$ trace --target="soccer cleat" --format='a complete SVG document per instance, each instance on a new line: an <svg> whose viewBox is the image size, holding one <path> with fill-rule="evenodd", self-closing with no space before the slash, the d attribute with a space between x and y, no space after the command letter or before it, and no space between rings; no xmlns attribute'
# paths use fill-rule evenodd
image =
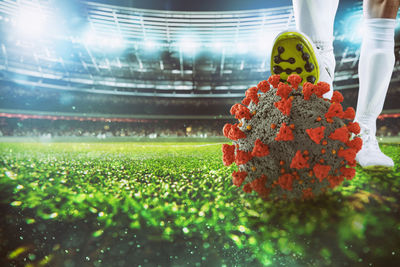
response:
<svg viewBox="0 0 400 267"><path fill-rule="evenodd" d="M356 156L356 160L361 167L367 169L376 170L394 167L394 163L392 159L381 152L379 145L375 136L367 126L361 123L359 123L361 129L360 136L363 141L362 149L358 152Z"/></svg>
<svg viewBox="0 0 400 267"><path fill-rule="evenodd" d="M301 85L305 82L309 82L315 84L320 81L328 82L332 91L326 95L330 97L332 94L333 70L329 70L328 64L323 64L328 60L328 58L323 62L321 55L316 47L310 39L303 33L295 31L284 31L278 35L275 39L271 55L271 75L275 74L279 74L282 80L283 81L287 81L288 76L291 74L298 74L302 79ZM329 64L335 66L334 61L333 64Z"/></svg>

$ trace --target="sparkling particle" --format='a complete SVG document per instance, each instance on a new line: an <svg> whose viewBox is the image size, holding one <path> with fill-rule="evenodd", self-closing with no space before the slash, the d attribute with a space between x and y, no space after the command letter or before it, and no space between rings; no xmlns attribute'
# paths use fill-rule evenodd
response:
<svg viewBox="0 0 400 267"><path fill-rule="evenodd" d="M245 233L246 227L245 226L241 225L239 227L239 231L243 233L244 231Z"/></svg>
<svg viewBox="0 0 400 267"><path fill-rule="evenodd" d="M13 201L11 204L11 206L19 206L23 203L20 201Z"/></svg>
<svg viewBox="0 0 400 267"><path fill-rule="evenodd" d="M29 219L26 219L26 223L28 224L32 224L35 223L35 219L31 218L27 218Z"/></svg>
<svg viewBox="0 0 400 267"><path fill-rule="evenodd" d="M6 171L5 174L12 180L16 180L17 179L17 175L14 173L10 171Z"/></svg>

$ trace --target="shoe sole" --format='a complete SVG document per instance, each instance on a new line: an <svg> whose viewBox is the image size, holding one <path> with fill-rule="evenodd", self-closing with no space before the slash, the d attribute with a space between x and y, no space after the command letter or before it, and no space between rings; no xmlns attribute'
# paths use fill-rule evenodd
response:
<svg viewBox="0 0 400 267"><path fill-rule="evenodd" d="M285 82L290 74L298 74L302 79L301 86L305 81L315 84L319 81L320 73L317 56L315 52L316 49L308 37L300 32L290 31L286 31L279 34L275 39L272 50L271 57L271 74L279 74L281 78L281 81Z"/></svg>
<svg viewBox="0 0 400 267"><path fill-rule="evenodd" d="M377 172L383 172L390 171L395 167L391 166L374 165L372 165L363 167L358 163L357 162L357 166L363 169L363 170Z"/></svg>

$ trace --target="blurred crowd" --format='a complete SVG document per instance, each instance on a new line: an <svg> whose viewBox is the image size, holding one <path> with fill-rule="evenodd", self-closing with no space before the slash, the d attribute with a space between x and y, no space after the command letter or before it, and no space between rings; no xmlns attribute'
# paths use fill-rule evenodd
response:
<svg viewBox="0 0 400 267"><path fill-rule="evenodd" d="M85 113L108 114L122 114L161 115L208 115L212 116L225 115L230 115L229 111L232 105L241 101L245 94L240 98L206 98L192 97L188 94L188 98L160 97L155 96L150 97L126 96L94 93L84 93L80 92L55 90L35 87L31 88L0 83L0 106L2 109L17 110L31 110L49 112L71 113L80 114ZM393 109L400 109L398 99L400 99L400 87L393 87L388 92L383 110ZM343 108L351 106L355 108L357 104L358 93L358 89L347 89L339 91L344 95Z"/></svg>
<svg viewBox="0 0 400 267"><path fill-rule="evenodd" d="M382 137L387 137L396 136L400 137L400 118L386 118L382 120L378 119L377 122L377 136Z"/></svg>
<svg viewBox="0 0 400 267"><path fill-rule="evenodd" d="M96 137L102 139L109 137L147 137L151 138L164 137L196 137L205 138L213 136L223 136L222 131L223 125L228 121L216 120L143 120L140 122L104 122L82 121L51 120L37 119L29 119L23 120L11 118L4 118L0 120L0 136L16 136L39 137Z"/></svg>
<svg viewBox="0 0 400 267"><path fill-rule="evenodd" d="M112 137L147 137L151 138L164 137L195 137L204 138L218 136L223 136L222 129L225 123L234 121L224 120L177 120L142 120L139 122L107 122L54 120L38 119L28 119L22 120L14 118L0 118L0 136L15 136L38 137L95 137L101 139ZM383 137L400 136L400 118L386 118L377 122L377 137Z"/></svg>

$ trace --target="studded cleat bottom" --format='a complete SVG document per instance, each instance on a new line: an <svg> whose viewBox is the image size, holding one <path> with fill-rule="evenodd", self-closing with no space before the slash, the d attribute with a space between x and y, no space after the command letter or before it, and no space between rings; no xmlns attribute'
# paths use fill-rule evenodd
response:
<svg viewBox="0 0 400 267"><path fill-rule="evenodd" d="M302 79L301 85L307 81L311 83L316 84L319 80L320 73L317 56L314 48L311 42L305 35L299 32L291 31L286 31L279 34L275 39L271 55L271 75L278 74L280 75L282 81L286 81L289 75L294 74L298 74Z"/></svg>

